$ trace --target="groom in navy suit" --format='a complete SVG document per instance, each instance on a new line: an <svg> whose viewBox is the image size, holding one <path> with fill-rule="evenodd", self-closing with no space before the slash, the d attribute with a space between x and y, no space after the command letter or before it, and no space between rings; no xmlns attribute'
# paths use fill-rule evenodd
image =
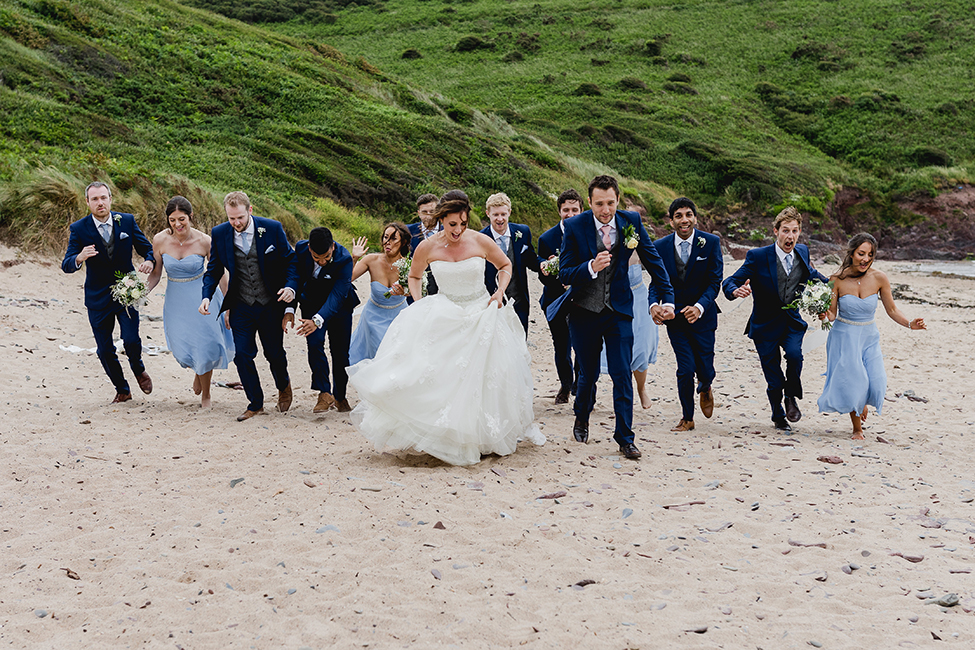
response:
<svg viewBox="0 0 975 650"><path fill-rule="evenodd" d="M802 417L796 401L802 398L801 373L803 359L801 345L807 325L797 309L786 309L810 279L829 281L812 266L807 246L797 243L801 232L801 215L796 208L790 206L778 213L772 225L776 240L774 245L748 250L743 265L723 283L723 290L729 300L753 295L753 308L745 332L754 342L767 383L767 394L772 410L772 420L777 430L791 431L790 421L795 423ZM786 360L786 370L784 375L781 368L782 352Z"/></svg>
<svg viewBox="0 0 975 650"><path fill-rule="evenodd" d="M608 370L613 382L615 422L615 439L625 457L636 460L642 455L634 443L631 366L633 341L633 296L628 279L628 261L634 248L656 287L656 296L662 303L657 317L664 320L673 318L674 295L667 272L642 223L638 213L617 210L620 194L617 180L610 176L598 176L590 182L588 192L591 209L566 220L564 238L560 255L560 280L571 288L562 298L569 301L568 312L570 335L580 366L574 409L576 415L573 432L576 441L588 443L588 424L594 401L594 386L598 377L601 347L606 344ZM549 311L558 311L554 302Z"/></svg>
<svg viewBox="0 0 975 650"><path fill-rule="evenodd" d="M543 291L539 302L545 313L553 342L556 369L560 382L560 388L555 399L555 404L567 404L570 393L574 393L578 371L578 361L573 369L567 314L565 309L548 319L547 308L556 300L565 293L566 289L558 277L558 272L550 275L542 268L539 278L543 285ZM538 240L538 256L542 263L558 255L561 249L564 233L564 220L582 212L583 199L575 189L569 189L561 193L557 200L559 223L542 234Z"/></svg>
<svg viewBox="0 0 975 650"><path fill-rule="evenodd" d="M231 192L223 199L228 221L214 227L211 232L211 255L204 278L200 314L209 315L209 303L226 268L230 275L229 288L221 309L230 311L230 322L236 349L234 361L249 402L246 410L237 419L242 421L263 413L264 394L254 361L257 353L256 338L258 334L278 390L278 411L287 411L292 401L292 392L283 343L283 326L284 305L293 301L297 293L298 277L293 250L280 223L274 220L253 216L250 201L245 192Z"/></svg>
<svg viewBox="0 0 975 650"><path fill-rule="evenodd" d="M490 224L479 232L491 236L512 263L512 275L506 289L505 295L508 300L513 300L513 307L523 326L526 336L528 332L529 302L527 271L539 272L539 259L534 250L531 233L528 226L509 222L511 211L511 201L505 193L495 193L486 200L486 214ZM485 272L485 286L492 296L497 289L497 270L491 265L487 265Z"/></svg>
<svg viewBox="0 0 975 650"><path fill-rule="evenodd" d="M105 183L93 182L86 189L86 201L91 213L70 225L68 246L61 268L66 273L74 273L86 262L85 303L96 343L98 358L117 391L112 403L121 403L131 399L130 387L124 376L115 348L113 336L116 319L119 324L121 337L129 364L142 391L147 394L152 391L152 383L141 358L142 344L139 335L139 314L135 309L124 307L112 298L111 290L117 279L116 273L128 273L134 270L132 259L133 247L144 260L138 268L141 273L150 273L154 265L153 251L150 243L136 223L132 214L111 212L112 197L110 189Z"/></svg>
<svg viewBox="0 0 975 650"><path fill-rule="evenodd" d="M670 204L668 214L674 233L656 240L654 244L668 272L675 293L675 317L665 322L669 338L676 357L678 393L682 409L682 419L671 431L681 432L694 429L694 380L696 374L698 382L697 390L703 415L710 419L713 411L714 349L718 309L715 301L720 290L723 273L723 259L719 237L697 229L696 205L687 197L679 197ZM652 283L649 288L649 299L652 306L655 301L655 287ZM652 315L658 307L651 307Z"/></svg>
<svg viewBox="0 0 975 650"><path fill-rule="evenodd" d="M308 240L299 241L294 248L299 281L298 296L302 317L296 333L306 337L309 364L312 371L312 389L320 392L313 413L324 413L334 405L340 413L351 411L347 395L349 356L353 310L360 302L351 281L354 262L348 250L334 241L331 231L323 227L311 229ZM326 332L329 340L333 382L329 383L329 367L324 348ZM284 328L294 324L294 306L286 308Z"/></svg>

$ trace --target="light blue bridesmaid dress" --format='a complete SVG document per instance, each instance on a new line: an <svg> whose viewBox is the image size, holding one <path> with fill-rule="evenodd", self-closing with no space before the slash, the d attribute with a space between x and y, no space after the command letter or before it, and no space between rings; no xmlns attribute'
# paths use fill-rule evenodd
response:
<svg viewBox="0 0 975 650"><path fill-rule="evenodd" d="M354 365L362 360L374 358L387 329L395 317L407 307L406 297L402 295L392 295L388 298L383 296L390 288L377 281L371 281L370 286L370 296L363 307L358 323L351 339L349 357L350 365Z"/></svg>
<svg viewBox="0 0 975 650"><path fill-rule="evenodd" d="M161 256L168 277L163 312L164 329L167 346L181 367L193 369L195 374L201 375L216 369L226 369L235 354L232 331L224 327L222 314L218 316L224 296L217 288L210 306L211 315L203 316L198 310L202 297L203 277L207 259L198 253L179 260L165 253Z"/></svg>
<svg viewBox="0 0 975 650"><path fill-rule="evenodd" d="M837 317L827 339L827 363L826 380L823 392L818 401L819 412L861 413L866 405L874 406L879 414L882 410L887 380L879 340L879 332L875 322L875 315L879 293L862 299L850 293L839 297Z"/></svg>

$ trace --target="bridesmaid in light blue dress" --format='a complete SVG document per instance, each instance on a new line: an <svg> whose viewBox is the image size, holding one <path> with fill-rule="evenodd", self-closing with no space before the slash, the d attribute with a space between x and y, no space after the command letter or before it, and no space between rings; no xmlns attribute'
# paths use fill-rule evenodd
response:
<svg viewBox="0 0 975 650"><path fill-rule="evenodd" d="M633 297L633 309L634 317L632 323L633 339L631 369L637 385L637 393L644 409L649 408L651 403L645 388L648 366L656 363L659 338L658 326L654 324L649 314L649 304L647 287L643 282L643 268L635 252L631 255L628 271L628 277ZM609 374L604 343L600 361L600 373Z"/></svg>
<svg viewBox="0 0 975 650"><path fill-rule="evenodd" d="M882 410L887 381L875 318L878 301L882 300L887 314L896 322L913 330L926 329L923 318L908 320L895 305L888 278L880 271L871 269L878 243L870 234L861 233L851 238L845 259L839 271L830 278L833 282L833 302L825 317L834 322L827 341L827 369L824 390L818 401L820 412L850 413L853 429L853 439L863 439L862 423L867 417L867 406L873 406L879 415Z"/></svg>
<svg viewBox="0 0 975 650"><path fill-rule="evenodd" d="M411 236L407 227L398 221L384 226L381 244L384 251L380 253L365 254L367 239L363 237L354 241L351 254L356 261L352 276L353 281L368 271L370 275L370 296L363 306L357 326L352 335L349 354L350 366L363 360L373 358L389 326L399 313L407 308L406 289L398 283L399 271L394 265L400 260L409 257Z"/></svg>
<svg viewBox="0 0 975 650"><path fill-rule="evenodd" d="M210 390L212 371L216 369L226 369L235 354L232 333L225 321L225 316L202 316L197 309L202 293L202 280L210 250L210 237L192 227L192 205L183 196L175 196L165 206L169 228L156 234L153 240L153 248L156 262L146 284L150 292L159 282L164 267L168 277L163 310L164 331L168 348L181 367L192 369L195 374L193 385L194 394L201 395L201 406L208 409L211 405ZM211 304L216 306L213 313L218 315L226 287L225 277Z"/></svg>

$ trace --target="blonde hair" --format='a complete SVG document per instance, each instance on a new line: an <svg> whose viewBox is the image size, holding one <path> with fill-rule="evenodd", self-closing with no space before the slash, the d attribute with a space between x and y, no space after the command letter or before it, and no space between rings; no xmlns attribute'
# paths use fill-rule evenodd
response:
<svg viewBox="0 0 975 650"><path fill-rule="evenodd" d="M251 205L248 195L242 191L233 191L226 195L223 202L224 207L233 207L242 206L250 209Z"/></svg>
<svg viewBox="0 0 975 650"><path fill-rule="evenodd" d="M801 229L802 221L802 215L794 206L788 206L781 211L775 218L773 222L773 229L777 230L782 224L788 221L796 221Z"/></svg>
<svg viewBox="0 0 975 650"><path fill-rule="evenodd" d="M485 206L485 212L490 211L491 208L505 206L510 209L511 205L511 200L505 193L501 192L502 193L495 193L488 197Z"/></svg>

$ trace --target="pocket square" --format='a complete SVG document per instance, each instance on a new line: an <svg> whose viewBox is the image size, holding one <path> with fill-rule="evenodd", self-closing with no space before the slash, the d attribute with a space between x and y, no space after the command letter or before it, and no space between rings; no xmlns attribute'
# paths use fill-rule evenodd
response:
<svg viewBox="0 0 975 650"><path fill-rule="evenodd" d="M327 275L324 275L320 276L320 279L331 279L331 276L326 274Z"/></svg>
<svg viewBox="0 0 975 650"><path fill-rule="evenodd" d="M524 244L520 252L522 255L528 248L528 246Z"/></svg>
<svg viewBox="0 0 975 650"><path fill-rule="evenodd" d="M275 248L273 244L272 244L265 250L265 254L267 254L275 250Z"/></svg>
<svg viewBox="0 0 975 650"><path fill-rule="evenodd" d="M122 239L130 238L129 237L129 235L125 232L121 232L119 236L120 241Z"/></svg>
<svg viewBox="0 0 975 650"><path fill-rule="evenodd" d="M705 257L698 256L696 259L696 261L706 260L707 259L706 255Z"/></svg>

